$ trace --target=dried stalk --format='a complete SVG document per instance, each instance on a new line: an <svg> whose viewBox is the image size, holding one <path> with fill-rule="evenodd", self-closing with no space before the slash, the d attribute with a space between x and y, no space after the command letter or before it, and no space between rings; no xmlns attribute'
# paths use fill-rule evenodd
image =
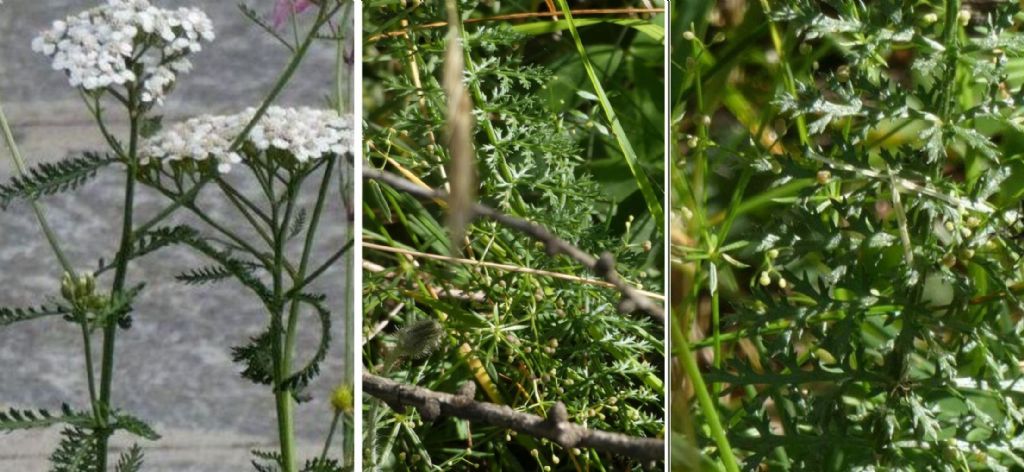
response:
<svg viewBox="0 0 1024 472"><path fill-rule="evenodd" d="M663 459L664 443L662 439L635 437L623 434L587 428L570 422L565 405L560 402L555 403L547 413L547 418L517 411L507 406L474 401L475 384L470 381L463 385L458 394L445 393L411 385L404 384L371 374L363 373L363 391L380 399L399 412L409 406L416 408L425 421L432 421L442 416L456 417L509 429L554 441L564 448L588 448L622 455L645 461L659 461Z"/></svg>

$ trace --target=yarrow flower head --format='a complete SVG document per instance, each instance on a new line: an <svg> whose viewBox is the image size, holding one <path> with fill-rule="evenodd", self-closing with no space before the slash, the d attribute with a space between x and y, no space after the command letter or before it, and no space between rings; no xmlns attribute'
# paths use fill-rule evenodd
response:
<svg viewBox="0 0 1024 472"><path fill-rule="evenodd" d="M144 164L154 161L206 161L212 159L217 160L217 170L222 173L229 172L232 165L242 162L243 158L273 150L284 152L299 164L331 154L340 155L350 151L352 123L348 117L343 117L334 111L309 108L285 108L273 106L269 108L253 127L240 149L232 150L231 145L255 114L256 108L250 108L239 114L223 116L203 115L175 125L145 140L139 153Z"/></svg>
<svg viewBox="0 0 1024 472"><path fill-rule="evenodd" d="M117 85L141 84L140 100L145 103L160 103L173 84L177 73L188 73L193 65L187 56L201 50L201 42L214 40L213 24L206 14L196 8L163 9L155 7L147 0L109 0L106 4L54 22L51 28L35 38L32 44L32 49L52 58L54 70L63 70L68 76L70 85L89 91L100 90Z"/></svg>

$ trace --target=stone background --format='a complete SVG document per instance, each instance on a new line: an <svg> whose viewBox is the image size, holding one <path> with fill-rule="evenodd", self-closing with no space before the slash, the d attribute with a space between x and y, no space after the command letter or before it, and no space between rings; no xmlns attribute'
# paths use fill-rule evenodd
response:
<svg viewBox="0 0 1024 472"><path fill-rule="evenodd" d="M208 472L250 470L251 448L273 448L276 443L273 398L266 388L241 379L228 347L241 344L265 326L265 315L240 285L226 284L187 288L172 279L181 270L205 264L199 257L177 248L133 262L128 280L149 283L136 307L134 328L118 333L113 405L150 421L165 438L156 442L144 442L147 471ZM31 51L30 40L53 20L98 4L99 0L6 0L0 8L0 94L25 158L32 164L61 158L80 151L103 149L102 140L78 95L44 57ZM162 111L167 123L200 113L230 113L258 104L289 57L287 51L240 14L235 1L206 0L164 1L161 6L199 6L213 18L218 38L195 56L193 73L180 78ZM0 407L57 409L63 401L87 409L80 333L76 327L53 317L0 329ZM113 258L120 221L121 177L113 166L76 193L44 199L50 220L68 248L69 257L82 269L93 268L98 257ZM27 205L19 204L0 214L0 306L33 306L59 293L59 269ZM332 413L326 400L332 386L341 379L343 331L336 321L333 348L319 380L309 388L315 399L298 407L297 428L304 458L319 452ZM331 43L317 44L278 103L322 106L331 89L335 52ZM56 443L58 428L0 435L0 471L47 471L46 460ZM345 223L338 198L333 198L324 219L321 257L345 241ZM329 295L332 309L341 311L344 271L340 266L326 274L319 289ZM163 207L164 201L145 191L139 198L138 222ZM0 147L0 181L9 180L13 169L5 147ZM223 218L235 218L224 202L209 197L204 203ZM269 12L273 7L271 0L249 0L255 10ZM121 433L114 442L114 454L135 440ZM318 339L316 322L300 335L309 344ZM118 120L115 129L124 130L123 120Z"/></svg>

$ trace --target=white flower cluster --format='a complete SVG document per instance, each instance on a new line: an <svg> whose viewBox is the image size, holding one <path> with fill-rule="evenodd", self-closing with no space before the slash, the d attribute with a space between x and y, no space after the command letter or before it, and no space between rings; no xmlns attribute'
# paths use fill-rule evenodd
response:
<svg viewBox="0 0 1024 472"><path fill-rule="evenodd" d="M195 8L183 8L168 10L155 7L146 0L109 0L106 4L54 22L51 29L34 38L32 49L51 57L53 69L65 71L72 86L91 91L138 81L143 87L140 99L144 102L162 103L163 97L174 81L176 74L188 72L193 67L187 55L201 50L201 41L212 41L214 37L212 22L206 14Z"/></svg>
<svg viewBox="0 0 1024 472"><path fill-rule="evenodd" d="M286 152L301 163L330 154L341 155L351 150L351 120L332 111L307 108L283 108L274 106L269 108L249 132L245 144L259 152L275 149ZM201 161L213 158L218 161L217 170L222 173L229 172L232 165L242 161L245 150L230 151L231 143L244 129L256 112L256 108L249 108L240 114L222 116L204 115L174 125L143 142L140 151L141 162L190 160Z"/></svg>

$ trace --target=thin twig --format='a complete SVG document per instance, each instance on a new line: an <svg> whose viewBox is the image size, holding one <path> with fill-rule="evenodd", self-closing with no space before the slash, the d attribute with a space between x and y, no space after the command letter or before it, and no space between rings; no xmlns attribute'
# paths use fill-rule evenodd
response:
<svg viewBox="0 0 1024 472"><path fill-rule="evenodd" d="M645 461L660 461L663 457L664 443L662 439L637 437L622 434L587 428L570 422L564 403L556 402L547 413L547 418L517 411L507 406L475 401L472 393L454 394L434 391L426 388L401 383L371 374L363 373L363 391L384 401L394 408L411 406L417 409L426 422L441 416L450 416L488 424L552 440L565 448L583 447L623 455Z"/></svg>
<svg viewBox="0 0 1024 472"><path fill-rule="evenodd" d="M565 254L574 259L611 284L623 295L619 307L620 311L628 313L638 310L646 313L660 323L664 323L664 313L662 308L623 280L615 269L614 257L608 252L596 257L557 237L547 229L533 222L507 215L500 211L481 204L474 204L472 208L475 217L488 217L509 228L519 231L544 244L549 255ZM363 178L381 181L396 189L421 199L447 199L447 194L437 190L425 189L396 175L365 166L363 172Z"/></svg>
<svg viewBox="0 0 1024 472"><path fill-rule="evenodd" d="M420 252L371 243L363 241L362 246L367 249L406 255L416 258L430 259L489 268L512 272L529 274L576 282L580 283L608 288L616 288L614 284L601 280L590 279L569 274L513 265L496 263ZM642 290L636 289L638 293L658 301L664 301L664 295Z"/></svg>

